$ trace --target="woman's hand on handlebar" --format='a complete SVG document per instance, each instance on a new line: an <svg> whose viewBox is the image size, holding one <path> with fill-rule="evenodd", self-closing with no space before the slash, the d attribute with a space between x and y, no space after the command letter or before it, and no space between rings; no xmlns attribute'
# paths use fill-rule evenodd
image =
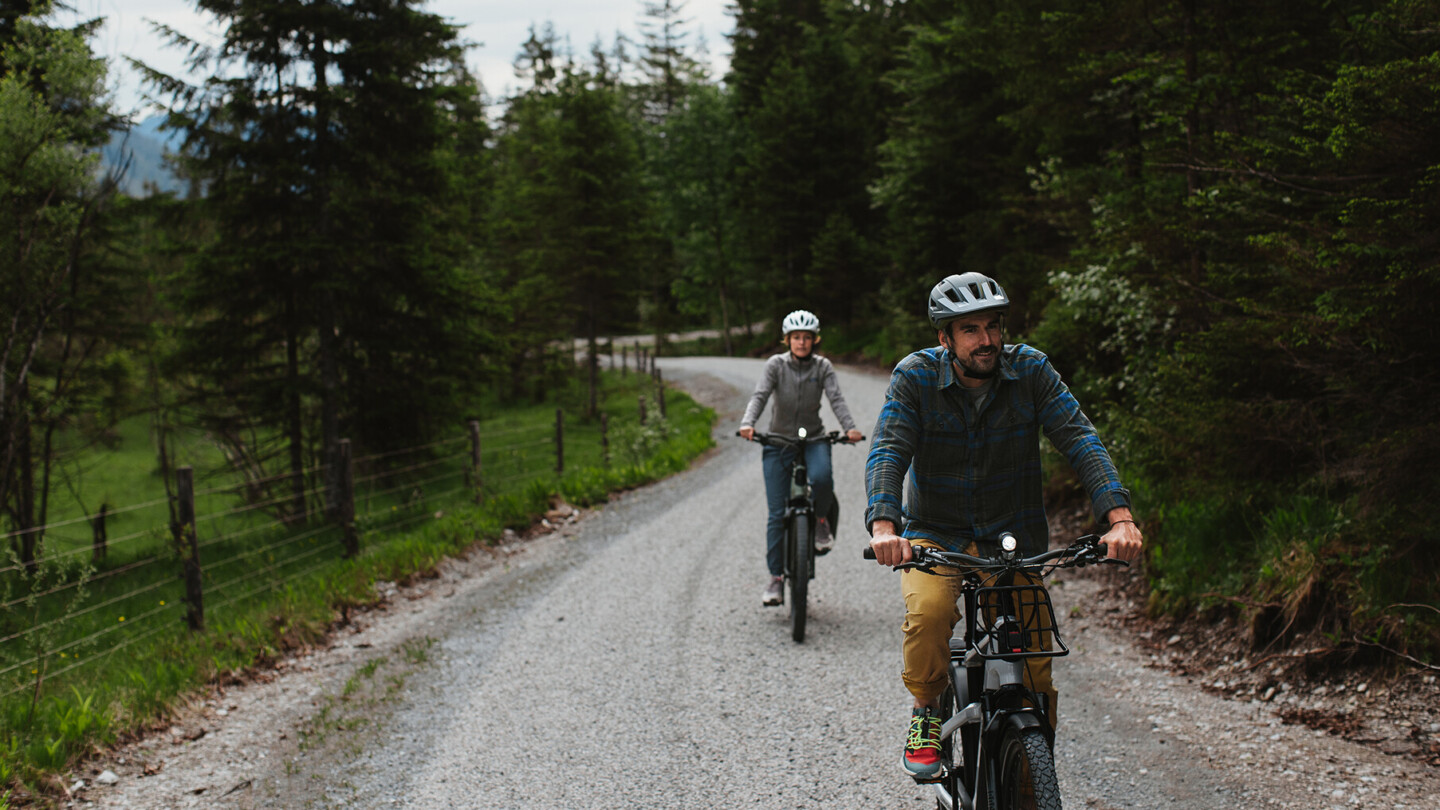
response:
<svg viewBox="0 0 1440 810"><path fill-rule="evenodd" d="M896 534L893 522L886 520L876 520L871 525L872 538L869 544L875 553L875 558L880 565L892 567L910 562L912 557L912 550L909 540Z"/></svg>
<svg viewBox="0 0 1440 810"><path fill-rule="evenodd" d="M743 426L738 430L738 435L748 441L754 440L753 439L755 431L753 426Z"/></svg>

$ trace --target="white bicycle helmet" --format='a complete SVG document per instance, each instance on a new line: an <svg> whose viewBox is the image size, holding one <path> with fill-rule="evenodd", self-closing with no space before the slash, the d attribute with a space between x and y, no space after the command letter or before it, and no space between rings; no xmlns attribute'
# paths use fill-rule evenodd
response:
<svg viewBox="0 0 1440 810"><path fill-rule="evenodd" d="M820 330L820 324L817 316L807 310L796 310L785 317L782 323L782 337L793 331L808 331L817 335Z"/></svg>
<svg viewBox="0 0 1440 810"><path fill-rule="evenodd" d="M1010 302L1001 286L989 277L977 272L967 272L949 276L936 284L929 295L928 304L929 321L934 328L940 329L943 324L956 318L987 311L1008 309Z"/></svg>

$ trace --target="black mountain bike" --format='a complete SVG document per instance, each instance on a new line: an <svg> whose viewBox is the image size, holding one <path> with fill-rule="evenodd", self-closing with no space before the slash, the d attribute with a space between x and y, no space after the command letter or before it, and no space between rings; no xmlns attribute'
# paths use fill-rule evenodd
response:
<svg viewBox="0 0 1440 810"><path fill-rule="evenodd" d="M797 643L803 641L806 627L809 580L814 578L816 555L814 545L816 517L804 449L805 445L818 443L843 444L850 442L838 431L808 438L804 428L800 428L798 440L756 431L752 439L762 445L794 448L794 452L787 474L790 485L784 521L784 576L789 595L792 638ZM835 498L828 516L832 531L838 530L838 498Z"/></svg>
<svg viewBox="0 0 1440 810"><path fill-rule="evenodd" d="M1068 655L1044 581L1055 570L1101 563L1129 564L1106 556L1107 548L1096 535L1084 535L1068 547L1022 559L1015 536L1008 532L1000 535L998 556L990 558L913 546L911 562L895 568L913 568L939 576L962 576L963 619L950 643L949 684L941 697L941 771L933 780L939 809L950 810L1060 810L1061 804L1053 756L1054 732L1046 695L1037 694L1023 684L1026 658ZM873 548L864 548L865 559L875 559Z"/></svg>

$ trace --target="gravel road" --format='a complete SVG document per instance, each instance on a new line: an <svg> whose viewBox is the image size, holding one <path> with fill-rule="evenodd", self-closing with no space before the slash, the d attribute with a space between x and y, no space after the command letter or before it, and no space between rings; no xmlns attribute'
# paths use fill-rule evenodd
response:
<svg viewBox="0 0 1440 810"><path fill-rule="evenodd" d="M763 494L758 447L732 437L743 403L762 367L759 359L667 358L659 361L667 379L718 410L717 449L688 472L618 498L600 510L562 519L560 531L510 542L443 566L438 577L405 588L385 587L383 608L361 615L325 648L287 659L249 683L218 689L177 713L174 724L88 764L74 803L106 807L691 808L932 807L931 794L902 776L898 761L909 699L899 679L901 601L897 576L861 559L864 449L836 447L834 468L843 511L836 552L820 560L806 642L791 643L784 608L763 608ZM1054 588L1067 636L1074 652L1056 665L1062 719L1057 744L1062 793L1070 808L1440 808L1440 781L1434 769L1276 719L1266 704L1225 699L1164 671L1100 615L1134 606L1104 604L1099 580L1076 577ZM842 368L842 388L867 434L884 399L885 376ZM112 785L94 783L102 770L119 777Z"/></svg>

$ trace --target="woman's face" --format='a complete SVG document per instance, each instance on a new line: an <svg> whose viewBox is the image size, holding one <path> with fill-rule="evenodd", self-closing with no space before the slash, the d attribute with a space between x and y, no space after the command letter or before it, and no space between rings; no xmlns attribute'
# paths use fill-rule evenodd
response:
<svg viewBox="0 0 1440 810"><path fill-rule="evenodd" d="M803 358L808 356L812 353L816 338L815 334L809 331L797 330L786 335L786 342L792 354L798 358Z"/></svg>

